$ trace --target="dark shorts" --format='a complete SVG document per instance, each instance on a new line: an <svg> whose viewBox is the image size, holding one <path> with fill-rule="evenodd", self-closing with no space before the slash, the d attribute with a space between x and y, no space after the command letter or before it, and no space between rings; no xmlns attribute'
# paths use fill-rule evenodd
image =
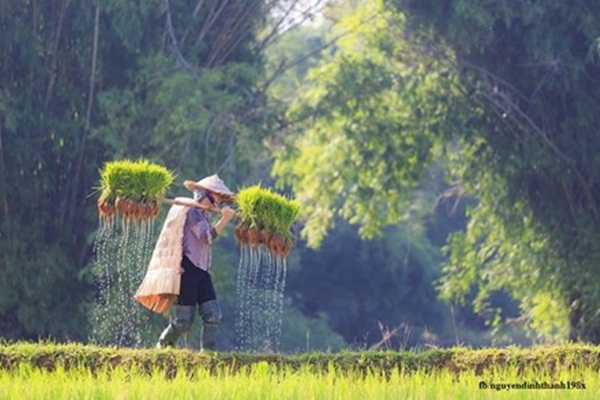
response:
<svg viewBox="0 0 600 400"><path fill-rule="evenodd" d="M184 272L181 277L180 293L178 299L177 305L186 305L190 306L198 304L202 304L208 301L216 300L216 295L210 274L207 272L195 266L185 255L183 258L182 265Z"/></svg>

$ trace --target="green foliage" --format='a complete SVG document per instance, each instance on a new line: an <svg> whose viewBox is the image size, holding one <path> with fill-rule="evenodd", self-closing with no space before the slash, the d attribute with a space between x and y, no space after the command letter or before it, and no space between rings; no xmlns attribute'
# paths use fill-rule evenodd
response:
<svg viewBox="0 0 600 400"><path fill-rule="evenodd" d="M98 137L117 158L150 155L165 165L173 166L179 176L208 175L217 171L228 181L245 178L239 170L252 171L260 160L261 140L265 133L263 126L269 114L253 112L254 107L262 107L258 98L248 99L239 93L249 90L249 84L258 78L256 67L245 63L224 66L214 70L199 70L197 75L191 75L182 71L169 72L174 67L164 55L158 55L144 60L134 83L130 87L109 89L98 96L106 122L97 128ZM245 151L236 152L236 146L241 146Z"/></svg>
<svg viewBox="0 0 600 400"><path fill-rule="evenodd" d="M14 340L21 339L36 340L43 338L69 337L73 340L83 341L87 339L88 326L85 318L91 293L80 294L82 281L88 291L92 288L81 276L73 275L78 268L58 244L30 243L2 240L0 244L0 250L4 277L0 282L0 328L3 338ZM18 273L11 269L12 265L18 267ZM36 237L31 230L31 237ZM17 274L13 278L10 274Z"/></svg>
<svg viewBox="0 0 600 400"><path fill-rule="evenodd" d="M320 23L302 24L280 36L277 41L267 47L265 57L267 72L267 76L278 74L276 78L269 87L269 99L274 99L287 105L293 101L297 92L309 87L303 78L311 68L316 66L320 58L319 49L325 45L325 35L330 26L325 22ZM285 67L283 73L278 70Z"/></svg>
<svg viewBox="0 0 600 400"><path fill-rule="evenodd" d="M300 353L312 351L316 351L337 352L348 348L348 344L341 334L332 331L330 319L325 314L317 316L306 316L300 310L290 307L284 311L282 324L281 352L286 353Z"/></svg>
<svg viewBox="0 0 600 400"><path fill-rule="evenodd" d="M261 94L253 91L262 71L253 31L259 27L264 9L257 2L171 1L170 13L174 36L179 39L177 48L166 31L166 2L161 0L139 2L108 0L103 2L50 0L25 2L9 0L0 2L0 202L0 268L5 274L0 286L0 336L7 338L32 338L38 335L85 340L87 336L86 314L93 284L83 272L94 256L92 247L98 227L98 216L92 190L98 183L98 170L107 160L144 157L167 166L179 175L192 178L217 172L233 184L255 173L256 167L264 158L261 140L267 130L268 113L257 111L263 106ZM161 195L166 182L157 183L155 196ZM186 70L177 55L178 49L190 66Z"/></svg>
<svg viewBox="0 0 600 400"><path fill-rule="evenodd" d="M289 120L300 121L293 126L302 134L290 135L286 146L276 156L273 173L280 178L280 182L291 185L302 205L306 223L302 233L312 247L318 246L338 214L359 226L364 237L372 237L381 232L383 227L403 220L408 214L412 190L425 175L429 164L440 155L436 140L440 126L447 120L451 89L439 88L439 78L448 75L433 58L424 60L417 51L406 46L403 42L389 39L402 34L403 18L380 8L377 2L365 2L354 14L346 16L338 25L348 33L338 43L335 52L309 73L310 88L300 94L290 110Z"/></svg>
<svg viewBox="0 0 600 400"><path fill-rule="evenodd" d="M386 228L385 237L368 240L361 239L355 228L339 220L336 226L325 239L320 249L302 249L297 252L299 256L299 268L290 270L287 291L298 306L306 315L316 318L327 314L332 329L353 346L363 348L373 345L381 339L382 333L378 328L379 322L392 328L400 327L398 335L392 338L389 343L392 347L411 346L425 342L444 343L452 342L446 328L450 321L444 316L444 304L436 299L436 294L431 282L437 279L440 254L417 229L407 225ZM426 332L432 333L431 337L427 337Z"/></svg>
<svg viewBox="0 0 600 400"><path fill-rule="evenodd" d="M515 205L511 211L511 215L503 217L483 200L478 206L468 211L469 223L465 232L456 232L451 235L445 249L449 257L443 269L444 275L440 287L442 297L449 300L454 298L463 304L467 296L475 286L477 293L473 301L475 311L487 317L490 322L498 320L500 310L490 309L489 298L495 291L506 290L515 298L519 300L523 313L520 319L536 340L547 340L553 342L565 341L568 336L566 313L566 305L561 299L559 287L546 267L552 261L547 259L549 251L547 242L540 240L533 227L531 218L526 218L527 212L522 205ZM523 225L519 224L506 225L502 222L511 218L523 218ZM555 304L551 307L547 306L548 300Z"/></svg>
<svg viewBox="0 0 600 400"><path fill-rule="evenodd" d="M351 13L342 16L332 30L345 32L331 55L309 73L312 86L299 95L289 114L294 130L272 169L281 182L293 186L308 218L303 234L311 246L318 246L338 215L360 226L365 238L383 232L385 226L403 221L410 213L411 197L433 163L443 164L459 195L470 195L479 202L470 210L467 231L454 234L448 245L449 258L440 287L446 298L462 298L476 288L475 308L497 322L497 312L490 310L489 295L507 289L523 308L522 322L547 338L564 339L565 325L570 325L569 339L600 341L600 270L600 224L598 219L599 145L597 139L599 92L595 77L599 72L595 16L600 14L598 2L578 0L575 7L558 1L543 3L504 1L434 0L420 2L396 2L399 10L408 10L409 19L378 1L364 2ZM545 299L556 298L556 307L549 307Z"/></svg>
<svg viewBox="0 0 600 400"><path fill-rule="evenodd" d="M600 280L599 276L600 232L598 216L599 144L597 139L598 113L594 111L600 104L599 84L590 77L600 74L597 50L599 3L582 0L568 5L558 1L539 3L506 1L492 2L458 0L445 2L425 1L409 8L413 28L432 29L462 57L460 61L462 87L472 105L468 125L455 139L460 142L460 150L451 163L453 177L461 181L466 192L478 198L480 203L471 213L467 232L455 235L448 249L451 254L444 291L449 290L460 297L467 286L476 286L479 292L478 303L483 305L491 289L499 287L507 288L521 303L526 321L547 338L566 337L564 327L568 324L570 340L600 341ZM548 298L553 298L556 306L547 306Z"/></svg>

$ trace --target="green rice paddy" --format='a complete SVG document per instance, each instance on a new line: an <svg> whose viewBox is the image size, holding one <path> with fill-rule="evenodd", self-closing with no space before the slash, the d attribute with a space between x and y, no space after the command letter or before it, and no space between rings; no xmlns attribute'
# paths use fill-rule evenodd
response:
<svg viewBox="0 0 600 400"><path fill-rule="evenodd" d="M555 347L492 349L475 350L462 348L404 352L353 352L288 355L228 353L198 353L186 350L142 350L103 348L79 345L60 345L27 343L0 346L0 398L6 399L309 399L600 399L600 348L596 346L570 345Z"/></svg>

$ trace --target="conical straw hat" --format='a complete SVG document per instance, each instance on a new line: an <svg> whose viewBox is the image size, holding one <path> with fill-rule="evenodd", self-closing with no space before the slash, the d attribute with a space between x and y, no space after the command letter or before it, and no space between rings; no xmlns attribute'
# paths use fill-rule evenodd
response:
<svg viewBox="0 0 600 400"><path fill-rule="evenodd" d="M215 174L204 178L198 182L194 182L189 180L184 181L183 185L189 190L192 191L199 189L215 193L223 196L227 198L231 198L235 196L233 192L229 189L219 177Z"/></svg>

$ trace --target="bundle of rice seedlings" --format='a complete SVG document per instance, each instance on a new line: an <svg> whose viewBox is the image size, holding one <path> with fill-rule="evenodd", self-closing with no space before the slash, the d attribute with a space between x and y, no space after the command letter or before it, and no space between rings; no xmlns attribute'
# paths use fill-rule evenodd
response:
<svg viewBox="0 0 600 400"><path fill-rule="evenodd" d="M100 195L98 201L98 212L103 220L111 220L117 215L121 215L125 220L144 221L150 221L158 215L159 209L159 200L163 198L174 179L174 174L162 166L151 163L147 160L142 159L135 161L126 159L106 163L100 171Z"/></svg>
<svg viewBox="0 0 600 400"><path fill-rule="evenodd" d="M292 225L298 218L300 211L299 202L287 198L267 188L263 188L258 184L239 190L236 199L238 210L239 222L235 229L236 237L242 246L248 245L252 247L262 246L277 257L287 257L293 246L294 241L291 229Z"/></svg>

